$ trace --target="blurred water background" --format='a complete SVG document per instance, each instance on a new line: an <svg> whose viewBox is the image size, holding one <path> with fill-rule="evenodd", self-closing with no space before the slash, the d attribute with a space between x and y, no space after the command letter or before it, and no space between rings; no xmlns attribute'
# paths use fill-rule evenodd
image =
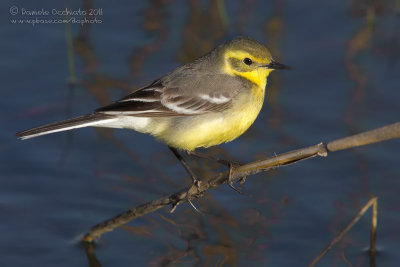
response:
<svg viewBox="0 0 400 267"><path fill-rule="evenodd" d="M189 205L180 205L173 215L164 209L134 221L105 235L90 254L79 243L77 238L93 225L122 211L188 186L189 178L167 147L149 136L131 131L86 129L50 135L26 141L17 140L13 135L17 131L87 113L120 97L134 89L147 84L169 71L204 54L217 45L238 35L247 35L267 45L277 61L292 66L293 71L273 72L268 81L266 102L255 124L241 137L233 142L203 151L244 162L265 158L280 153L357 133L398 121L400 112L400 1L328 1L308 0L184 1L164 0L142 1L2 1L1 6L1 49L0 146L0 266L156 266L160 265L185 266L199 265L252 266L306 266L351 219L373 194L379 197L377 266L398 266L400 245L400 140L395 140L331 154L326 158L316 158L249 178L244 187L244 195L239 195L227 186L210 191L194 204L205 214L199 214ZM370 217L369 211L336 247L324 257L320 266L369 266L368 254ZM210 162L191 160L199 177L226 169ZM69 10L98 10L91 16L52 14L53 9L60 11ZM73 19L75 23L40 23L45 19ZM26 11L50 10L50 15L29 15ZM86 18L86 24L77 23Z"/></svg>

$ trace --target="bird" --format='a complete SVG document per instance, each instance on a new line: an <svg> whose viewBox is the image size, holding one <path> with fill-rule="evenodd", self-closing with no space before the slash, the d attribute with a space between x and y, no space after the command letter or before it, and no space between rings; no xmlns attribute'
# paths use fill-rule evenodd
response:
<svg viewBox="0 0 400 267"><path fill-rule="evenodd" d="M245 132L253 123L257 117L263 105L268 75L274 70L281 69L290 69L290 67L275 61L267 48L259 42L246 36L239 36L221 44L205 55L191 62L181 66L149 84L132 92L114 103L99 108L88 114L19 132L14 135L22 140L58 132L91 126L92 127L121 128L130 129L153 136L162 142L166 143L192 178L192 184L198 184L198 179L180 154L181 150L201 157L202 155L194 150L201 147L206 148L234 140ZM220 160L223 164L228 161ZM233 163L228 162L229 168Z"/></svg>

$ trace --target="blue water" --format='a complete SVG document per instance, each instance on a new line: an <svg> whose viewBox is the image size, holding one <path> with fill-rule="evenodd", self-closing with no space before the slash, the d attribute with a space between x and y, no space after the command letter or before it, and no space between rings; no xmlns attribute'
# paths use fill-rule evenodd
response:
<svg viewBox="0 0 400 267"><path fill-rule="evenodd" d="M104 235L89 258L78 238L95 224L132 207L184 188L190 180L166 146L149 136L131 131L85 129L21 141L12 136L17 131L87 113L120 97L139 86L143 86L176 67L205 53L214 46L239 34L248 35L267 45L277 60L293 67L292 71L275 71L269 78L265 105L255 124L238 140L202 152L217 153L244 163L371 129L398 121L400 112L399 17L394 3L387 2L369 6L358 2L309 0L303 1L124 1L117 2L93 1L91 8L101 8L103 15L94 16L102 22L88 25L71 24L74 76L68 68L66 24L46 24L12 23L12 18L33 19L20 14L22 10L83 9L87 3L78 1L6 1L1 4L1 74L0 122L3 126L0 135L0 234L0 266L87 266L96 262L104 266L134 266L172 264L179 266L226 264L230 266L306 266L352 218L373 194L379 198L377 266L397 266L400 235L400 174L399 139L329 154L328 158L316 158L250 177L244 187L244 195L240 195L226 186L211 191L194 203L205 214L200 214L188 205L180 205L173 215L165 208ZM321 261L319 266L347 266L344 257L355 266L369 266L368 254L370 215L369 211L341 241ZM191 161L196 172L203 175L224 170L209 162ZM9 14L14 6L18 8L19 14Z"/></svg>

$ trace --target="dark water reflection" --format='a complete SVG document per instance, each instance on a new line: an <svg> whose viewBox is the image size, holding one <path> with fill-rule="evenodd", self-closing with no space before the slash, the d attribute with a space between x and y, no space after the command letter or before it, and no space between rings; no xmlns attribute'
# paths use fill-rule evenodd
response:
<svg viewBox="0 0 400 267"><path fill-rule="evenodd" d="M276 59L293 67L293 71L273 73L269 79L266 104L256 122L247 133L234 142L207 150L209 153L247 162L323 141L327 141L398 121L400 112L399 18L395 2L362 1L193 1L155 1L115 2L92 1L34 2L10 1L3 3L1 75L2 81L0 149L1 153L0 210L2 215L0 247L0 266L111 266L176 265L180 266L205 265L303 266L310 262L338 231L344 227L371 195L379 196L378 266L395 266L399 262L400 202L399 140L331 154L325 159L315 159L249 178L242 196L225 186L211 191L195 204L205 215L197 213L188 205L181 205L173 215L166 209L141 218L108 234L94 248L77 245L78 237L96 223L131 207L181 189L190 180L166 147L148 136L130 131L119 131L84 129L68 133L57 134L22 142L12 137L16 131L88 112L97 107L111 102L126 93L203 54L219 43L239 34L246 34L266 44ZM68 48L65 24L12 24L11 6L28 9L102 8L101 23L70 26L72 39ZM364 252L369 243L369 212L322 261L321 266L346 266L347 261L356 266L368 266L370 257ZM192 161L196 172L204 177L224 168L209 162Z"/></svg>

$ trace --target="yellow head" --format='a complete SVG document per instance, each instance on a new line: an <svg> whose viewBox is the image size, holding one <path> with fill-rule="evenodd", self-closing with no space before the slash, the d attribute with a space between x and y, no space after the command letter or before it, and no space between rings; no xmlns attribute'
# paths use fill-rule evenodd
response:
<svg viewBox="0 0 400 267"><path fill-rule="evenodd" d="M223 67L222 71L227 74L233 76L239 76L246 79L264 89L266 84L266 79L270 72L276 69L289 69L288 66L275 62L267 48L255 40L245 37L238 37L220 46L223 63Z"/></svg>

